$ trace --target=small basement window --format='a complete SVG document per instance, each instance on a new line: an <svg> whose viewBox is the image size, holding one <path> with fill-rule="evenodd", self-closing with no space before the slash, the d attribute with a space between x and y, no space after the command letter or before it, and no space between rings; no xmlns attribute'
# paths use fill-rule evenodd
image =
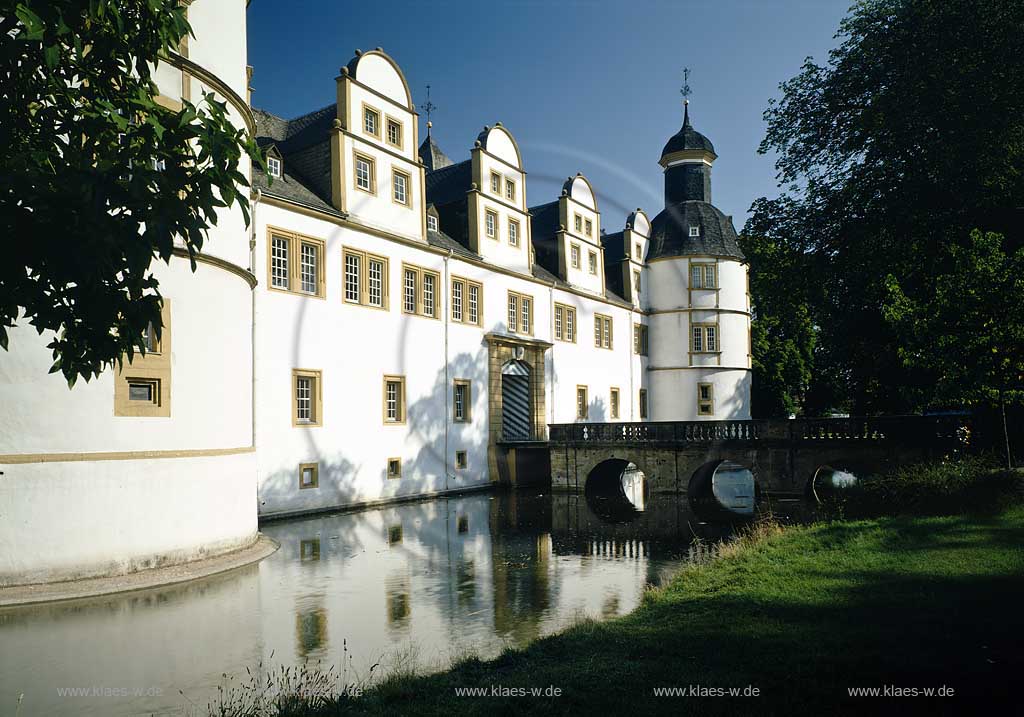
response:
<svg viewBox="0 0 1024 717"><path fill-rule="evenodd" d="M387 461L387 479L399 479L401 476L401 458L389 458Z"/></svg>
<svg viewBox="0 0 1024 717"><path fill-rule="evenodd" d="M455 454L455 465L456 469L462 470L467 468L468 464L467 450L458 450Z"/></svg>
<svg viewBox="0 0 1024 717"><path fill-rule="evenodd" d="M142 402L154 405L159 405L160 397L160 379L128 379L128 400L134 402Z"/></svg>
<svg viewBox="0 0 1024 717"><path fill-rule="evenodd" d="M303 489L318 488L318 463L307 463L305 464L300 464L299 471L299 488Z"/></svg>

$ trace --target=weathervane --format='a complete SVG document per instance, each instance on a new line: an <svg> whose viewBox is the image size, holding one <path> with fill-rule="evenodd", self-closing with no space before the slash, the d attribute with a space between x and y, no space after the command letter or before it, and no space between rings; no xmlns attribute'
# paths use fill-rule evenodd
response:
<svg viewBox="0 0 1024 717"><path fill-rule="evenodd" d="M430 101L430 94L431 84L426 84L427 95L427 99L420 107L425 112L427 119L427 127L428 135L429 137L432 126L430 119L431 113L438 108Z"/></svg>
<svg viewBox="0 0 1024 717"><path fill-rule="evenodd" d="M684 99L684 105L688 105L689 101L689 97L692 92L688 82L690 72L690 68L683 68L683 85L680 90L680 92Z"/></svg>

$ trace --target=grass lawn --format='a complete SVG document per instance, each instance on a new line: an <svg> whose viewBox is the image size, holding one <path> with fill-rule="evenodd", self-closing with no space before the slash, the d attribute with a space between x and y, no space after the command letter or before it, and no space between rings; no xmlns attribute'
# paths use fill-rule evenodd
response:
<svg viewBox="0 0 1024 717"><path fill-rule="evenodd" d="M489 662L469 660L442 674L424 677L394 677L363 696L319 714L394 713L425 715L535 713L598 715L667 713L708 714L965 713L995 701L1005 706L997 714L1024 712L1021 673L1024 661L1024 507L1017 505L994 514L944 517L894 517L827 523L782 530L770 529L727 548L721 560L685 568L667 587L650 593L640 608L626 617L603 623L587 623ZM847 687L953 687L954 698L847 698ZM457 697L456 687L551 687L561 688L561 697ZM759 697L654 697L654 687L758 688Z"/></svg>

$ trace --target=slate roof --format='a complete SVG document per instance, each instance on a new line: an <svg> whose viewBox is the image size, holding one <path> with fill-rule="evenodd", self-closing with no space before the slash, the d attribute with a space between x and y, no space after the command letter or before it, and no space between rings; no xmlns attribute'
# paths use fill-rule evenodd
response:
<svg viewBox="0 0 1024 717"><path fill-rule="evenodd" d="M331 203L330 149L328 132L336 115L336 105L332 104L291 120L286 120L260 109L253 109L257 129L256 134L257 143L262 147L274 145L283 158L283 175L270 183L264 172L253 172L253 185L267 195L279 197L340 216Z"/></svg>
<svg viewBox="0 0 1024 717"><path fill-rule="evenodd" d="M466 160L456 164L452 164L426 173L425 183L427 202L439 207L458 201L466 199L466 193L470 190L472 182L472 160Z"/></svg>
<svg viewBox="0 0 1024 717"><path fill-rule="evenodd" d="M418 155L426 167L426 171L430 172L453 165L452 160L444 153L429 133L427 137L421 144L418 150Z"/></svg>
<svg viewBox="0 0 1024 717"><path fill-rule="evenodd" d="M710 140L702 134L693 129L690 123L687 105L684 111L684 122L680 130L668 140L662 151L662 157L675 152L686 150L705 150L714 154L714 147Z"/></svg>
<svg viewBox="0 0 1024 717"><path fill-rule="evenodd" d="M738 245L737 235L732 223L732 219L707 202L692 200L671 205L658 214L652 221L650 245L647 257L648 261L655 258L694 255L724 256L744 260L744 256ZM691 237L688 230L693 226L699 226L700 236Z"/></svg>
<svg viewBox="0 0 1024 717"><path fill-rule="evenodd" d="M602 235L601 242L605 250L605 264L620 262L626 258L623 249L624 235L624 231L620 231L615 233Z"/></svg>

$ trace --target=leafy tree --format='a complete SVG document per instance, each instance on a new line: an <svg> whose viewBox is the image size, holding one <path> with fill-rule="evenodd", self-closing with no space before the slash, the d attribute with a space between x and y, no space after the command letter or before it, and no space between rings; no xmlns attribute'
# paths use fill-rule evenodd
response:
<svg viewBox="0 0 1024 717"><path fill-rule="evenodd" d="M1005 412L1006 403L1024 398L1024 312L1019 303L1024 294L1024 248L1007 255L1003 248L1003 236L974 230L967 245L952 247L949 267L944 273L931 277L930 285L917 296L908 296L897 277L890 274L886 279L889 296L885 306L885 315L905 339L898 353L906 364L923 368L936 378L936 398L957 404L994 404L1000 407L1008 462L1012 462Z"/></svg>
<svg viewBox="0 0 1024 717"><path fill-rule="evenodd" d="M963 246L972 229L996 230L1004 225L1007 212L1024 204L1024 9L1020 0L865 0L856 4L840 26L836 46L823 66L806 59L801 72L781 85L782 98L771 101L764 115L769 127L759 151L776 153L782 197L755 201L746 233L771 240L807 257L798 269L811 284L811 320L817 331L813 373L804 406L811 413L839 407L858 413L913 411L937 399L932 368L904 360L906 336L882 312L889 295L886 277L893 274L908 296L920 297L949 266L953 247ZM793 277L780 270L774 294L783 294ZM1005 240L1008 253L1020 244L1020 234L1008 233Z"/></svg>
<svg viewBox="0 0 1024 717"><path fill-rule="evenodd" d="M741 247L750 264L751 295L756 298L753 308L754 318L751 337L753 358L752 415L757 418L772 417L786 417L802 410L802 404L811 379L817 333L812 323L803 266L806 256L777 241L743 234L740 238Z"/></svg>
<svg viewBox="0 0 1024 717"><path fill-rule="evenodd" d="M238 202L248 222L247 180L237 168L244 153L261 163L255 142L230 122L226 105L207 93L196 105L184 100L180 112L158 105L152 75L156 63L174 53L191 30L178 0L29 0L17 2L0 1L0 162L0 217L6 239L0 270L0 346L8 349L10 327L25 321L39 332L52 331L53 371L60 370L72 386L79 376L87 380L143 347L143 332L150 323L160 328L160 291L150 265L155 258L168 263L177 237L188 251L193 265L219 209Z"/></svg>

